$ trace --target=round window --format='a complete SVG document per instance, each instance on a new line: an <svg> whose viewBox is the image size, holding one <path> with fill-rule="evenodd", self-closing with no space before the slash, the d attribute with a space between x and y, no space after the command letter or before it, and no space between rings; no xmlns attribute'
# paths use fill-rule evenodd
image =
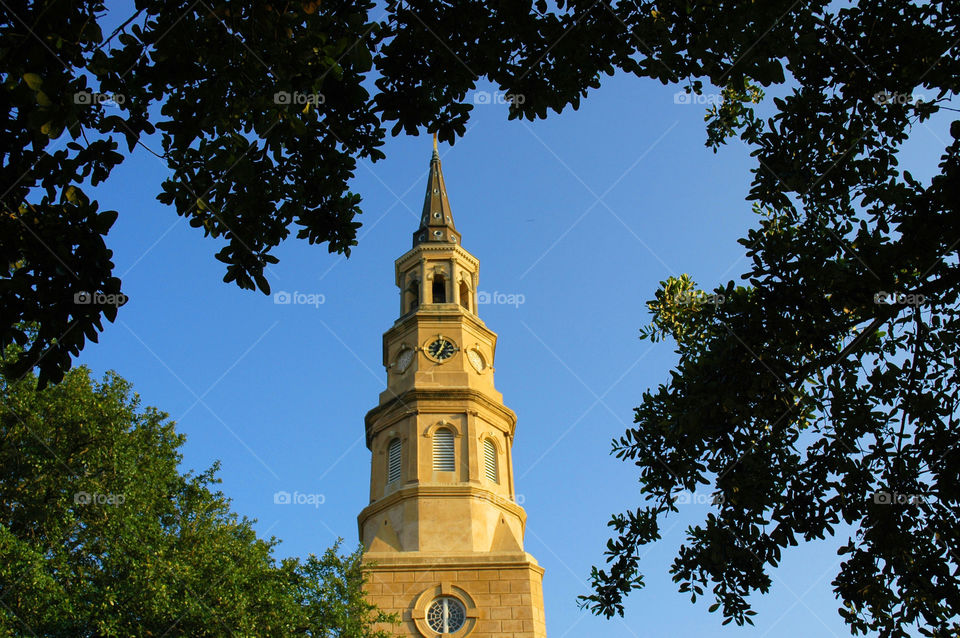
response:
<svg viewBox="0 0 960 638"><path fill-rule="evenodd" d="M430 606L427 612L427 622L430 628L440 634L451 634L457 632L464 624L466 615L464 606L458 599L449 596L445 596L436 599Z"/></svg>

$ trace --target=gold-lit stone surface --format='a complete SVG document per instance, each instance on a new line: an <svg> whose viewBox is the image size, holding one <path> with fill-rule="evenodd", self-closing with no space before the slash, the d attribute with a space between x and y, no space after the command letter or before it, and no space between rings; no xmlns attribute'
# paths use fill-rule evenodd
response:
<svg viewBox="0 0 960 638"><path fill-rule="evenodd" d="M383 362L388 374L386 390L380 394L379 403L365 418L366 442L372 453L370 501L357 518L368 576L367 599L385 611L398 614L400 625L382 628L397 636L437 638L426 622L426 610L439 596L453 596L466 609L466 621L457 632L441 635L456 638L540 638L546 636L542 590L543 570L523 548L526 513L516 501L512 457L516 415L504 405L493 378L497 337L477 315L479 261L460 246L436 152L431 167L420 232L429 233L396 261L395 276L400 295L400 317L383 336ZM400 479L388 482L388 447L400 440ZM496 451L496 482L487 478L483 449L488 440ZM455 344L455 352L446 359L430 355L429 344L441 339ZM453 459L453 471L435 470L434 453L437 445L441 455ZM484 363L480 366L470 362L469 351ZM440 429L452 434L434 439ZM453 440L452 450L442 442Z"/></svg>

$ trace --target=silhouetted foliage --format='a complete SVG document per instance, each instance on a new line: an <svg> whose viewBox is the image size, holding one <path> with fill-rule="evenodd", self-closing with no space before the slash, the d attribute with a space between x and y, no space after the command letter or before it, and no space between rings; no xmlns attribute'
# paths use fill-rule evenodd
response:
<svg viewBox="0 0 960 638"><path fill-rule="evenodd" d="M697 92L712 85L724 99L706 113L707 144L714 148L739 135L757 158L750 194L758 221L742 240L751 263L742 287L730 282L705 295L686 277L667 280L650 303L654 320L644 337L674 339L681 359L667 383L647 393L615 452L638 466L646 504L613 519L607 569L593 571L594 592L583 601L599 614L623 613L622 597L642 583L638 561L642 546L656 540L679 492L710 483L718 498L706 522L693 527L671 570L681 589L698 597L709 584L725 622L750 622L748 594L770 588L769 571L791 543L833 534L841 522L853 529L834 586L850 629L903 637L913 624L926 636L955 632L960 603L958 539L957 358L957 247L960 242L960 122L952 123L935 178L922 182L898 167L898 153L911 131L945 108L960 86L957 46L960 5L955 1L786 2L586 1L390 0L380 23L369 21L370 4L342 2L271 4L228 2L205 4L139 2L140 18L106 48L96 24L100 3L21 2L7 3L0 40L5 107L0 251L11 268L0 287L1 339L30 345L20 371L40 362L40 380L55 379L116 309L72 305L75 291L119 292L102 239L113 220L76 190L81 179L101 180L120 159L110 135L124 136L129 148L154 126L164 132L162 154L173 172L160 197L208 233L226 239L227 280L266 289L261 270L293 221L309 239L346 251L354 239L357 199L345 188L357 156L377 158L384 125L414 134L424 127L450 142L463 133L472 107L465 99L483 77L515 97L509 116L533 119L573 106L617 70ZM86 88L88 74L100 91L128 97L111 118L102 106L76 105L73 96ZM275 91L323 92L322 106L277 104ZM783 85L766 121L753 110L772 85ZM64 130L75 144L51 155L42 150ZM359 82L374 64L378 94L369 97ZM35 340L11 327L26 318L41 325Z"/></svg>
<svg viewBox="0 0 960 638"><path fill-rule="evenodd" d="M691 527L671 570L675 581L696 599L709 585L725 622L750 623L749 593L770 588L768 569L777 565L785 547L852 529L834 587L850 630L905 637L914 625L922 635L956 635L960 611L958 395L958 246L960 242L960 122L952 122L936 175L926 183L898 168L898 152L910 133L944 107L960 88L960 5L955 1L788 2L586 1L478 3L413 0L389 3L396 16L379 59L382 114L408 132L424 125L448 137L462 133L470 109L459 104L481 75L515 96L510 116L534 119L579 103L606 73L623 72L683 86L695 94L711 84L723 99L706 113L707 144L714 148L739 135L757 160L749 196L759 217L742 241L751 264L740 287L731 282L705 294L687 276L666 280L652 301L653 323L641 336L675 341L680 362L663 385L644 394L632 428L613 444L617 456L638 466L644 505L612 518L606 569L593 569L593 592L582 601L596 613L623 614L623 596L644 583L639 568L643 546L659 540L663 519L676 511L677 495L711 485L715 501L704 523ZM783 85L766 121L753 111L771 85ZM642 117L623 126L648 126Z"/></svg>
<svg viewBox="0 0 960 638"><path fill-rule="evenodd" d="M125 155L140 144L159 157L169 170L157 197L223 245L215 257L226 265L225 281L269 292L263 270L277 259L269 253L297 227L297 236L347 254L356 241L360 197L347 188L358 158L379 158L384 132L370 107L370 96L360 83L371 67L378 29L367 17L373 2L337 1L284 3L137 0L136 9L114 33L104 36L100 25L107 17L106 3L95 0L11 0L0 8L0 159L0 258L5 266L0 277L0 346L15 342L25 348L19 359L8 363L14 375L38 366L41 385L58 380L88 340L96 341L104 318L113 322L124 296L104 239L117 217L117 211L102 211L84 190L107 179ZM142 140L159 130L158 148L150 148ZM29 336L20 327L25 322L38 328Z"/></svg>

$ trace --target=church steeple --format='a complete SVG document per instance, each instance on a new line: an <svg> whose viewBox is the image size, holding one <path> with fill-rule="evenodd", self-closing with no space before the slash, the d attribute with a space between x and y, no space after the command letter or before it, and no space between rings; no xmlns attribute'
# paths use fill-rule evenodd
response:
<svg viewBox="0 0 960 638"><path fill-rule="evenodd" d="M460 243L460 234L456 231L443 177L440 159L438 151L436 134L434 134L434 145L423 209L419 228L413 235L413 248L425 242Z"/></svg>
<svg viewBox="0 0 960 638"><path fill-rule="evenodd" d="M515 492L512 452L517 418L493 383L497 335L477 316L479 261L460 245L460 237L454 227L435 142L422 221L412 248L395 261L395 280L401 296L400 315L383 337L383 357L387 386L365 419L366 443L372 454L369 503L358 515L359 534L365 548L366 598L385 611L398 614L401 623L380 628L401 638L546 638L542 591L543 570L523 548L526 514Z"/></svg>

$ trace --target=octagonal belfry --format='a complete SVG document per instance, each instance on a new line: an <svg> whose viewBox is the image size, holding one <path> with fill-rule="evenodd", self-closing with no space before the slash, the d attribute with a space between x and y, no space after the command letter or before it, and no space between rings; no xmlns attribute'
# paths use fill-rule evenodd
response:
<svg viewBox="0 0 960 638"><path fill-rule="evenodd" d="M413 238L413 248L396 261L396 283L400 291L400 316L383 336L383 362L388 374L387 388L365 419L366 443L372 454L370 502L357 517L368 578L366 597L380 608L402 618L399 625L381 627L399 637L541 638L546 636L542 590L543 570L523 548L526 513L516 501L511 451L517 416L504 405L493 381L496 336L476 314L479 261L459 245L435 143L421 222Z"/></svg>

